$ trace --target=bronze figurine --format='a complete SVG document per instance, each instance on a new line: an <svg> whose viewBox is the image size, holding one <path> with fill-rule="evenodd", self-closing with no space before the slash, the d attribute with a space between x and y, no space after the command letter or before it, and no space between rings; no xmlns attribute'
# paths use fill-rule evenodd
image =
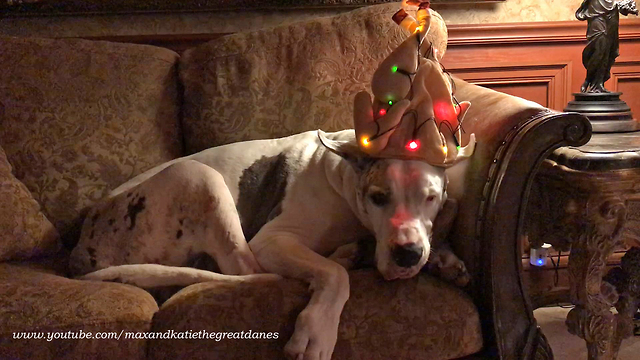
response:
<svg viewBox="0 0 640 360"><path fill-rule="evenodd" d="M605 93L610 92L604 88L604 84L610 77L610 70L619 54L619 41L618 36L619 14L626 15L633 14L638 15L635 0L623 0L619 2L612 0L584 0L580 7L576 12L576 18L581 21L588 20L587 35L588 43L582 54L582 61L587 71L586 79L581 88L582 93Z"/></svg>

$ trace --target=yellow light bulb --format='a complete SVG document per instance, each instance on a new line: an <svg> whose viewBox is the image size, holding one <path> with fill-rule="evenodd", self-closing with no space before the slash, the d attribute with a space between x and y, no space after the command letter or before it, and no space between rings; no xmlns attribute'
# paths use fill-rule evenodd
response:
<svg viewBox="0 0 640 360"><path fill-rule="evenodd" d="M447 155L448 151L448 150L447 146L442 146L442 149L445 156Z"/></svg>
<svg viewBox="0 0 640 360"><path fill-rule="evenodd" d="M367 145L368 147L370 143L368 138L367 137L363 137L362 140L362 144L366 147Z"/></svg>

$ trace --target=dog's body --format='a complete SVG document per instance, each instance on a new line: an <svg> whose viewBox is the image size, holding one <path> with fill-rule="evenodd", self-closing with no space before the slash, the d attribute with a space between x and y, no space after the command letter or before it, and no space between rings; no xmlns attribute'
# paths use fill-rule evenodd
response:
<svg viewBox="0 0 640 360"><path fill-rule="evenodd" d="M376 238L375 263L385 279L407 278L416 275L429 258L452 280L468 279L462 262L445 248L434 249L433 224L440 209L445 205L447 181L443 170L419 161L385 160L369 160L349 145L355 136L352 130L333 133L324 138L314 131L275 140L262 140L231 144L211 149L158 166L138 176L114 190L110 196L91 210L85 221L79 243L72 253L70 265L73 273L91 280L115 280L147 288L168 285L184 286L198 282L216 280L278 278L267 273L300 279L309 283L312 294L310 302L298 317L294 333L285 350L288 356L295 359L330 359L335 344L340 313L349 296L348 276L345 269L354 253L354 241L373 234ZM201 270L188 267L204 253L214 259L216 266ZM435 231L446 232L455 212L449 212ZM325 258L333 253L336 261ZM207 270L217 270L226 276Z"/></svg>

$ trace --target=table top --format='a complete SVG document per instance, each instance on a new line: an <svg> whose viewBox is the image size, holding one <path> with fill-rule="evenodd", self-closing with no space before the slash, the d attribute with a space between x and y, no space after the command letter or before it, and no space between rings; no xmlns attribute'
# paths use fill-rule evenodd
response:
<svg viewBox="0 0 640 360"><path fill-rule="evenodd" d="M563 147L556 150L548 157L548 159L575 170L586 171L601 171L618 170L636 168L640 168L640 130L635 132L619 133L594 133L588 143L579 147Z"/></svg>

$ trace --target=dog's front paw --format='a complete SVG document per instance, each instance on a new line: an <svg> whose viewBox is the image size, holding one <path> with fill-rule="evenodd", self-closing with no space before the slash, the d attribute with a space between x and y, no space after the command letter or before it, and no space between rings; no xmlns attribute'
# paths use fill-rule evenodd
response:
<svg viewBox="0 0 640 360"><path fill-rule="evenodd" d="M286 345L284 351L288 359L295 360L330 360L337 340L337 333L338 329L339 315L331 314L331 311L326 311L317 306L308 306L299 315L296 322L294 334Z"/></svg>
<svg viewBox="0 0 640 360"><path fill-rule="evenodd" d="M331 255L328 258L336 262L342 266L347 270L352 270L355 266L359 256L358 245L356 242L353 242L340 247Z"/></svg>
<svg viewBox="0 0 640 360"><path fill-rule="evenodd" d="M471 278L463 261L458 258L451 250L445 248L432 251L429 261L429 271L436 274L443 279L453 283L460 287L466 286L469 282Z"/></svg>

